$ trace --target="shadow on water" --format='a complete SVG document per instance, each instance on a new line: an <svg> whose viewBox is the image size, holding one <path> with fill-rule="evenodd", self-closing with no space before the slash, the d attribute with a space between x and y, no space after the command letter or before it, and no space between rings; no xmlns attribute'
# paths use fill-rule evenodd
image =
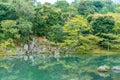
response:
<svg viewBox="0 0 120 80"><path fill-rule="evenodd" d="M0 61L0 80L118 80L120 77L120 72L115 72L111 70L110 70L107 72L101 73L97 72L97 68L102 65L107 65L111 67L116 66L120 66L120 55L109 55L97 56L89 55L85 54L87 55L71 55L59 56L58 58L54 57L50 57L46 55L40 55L27 58L23 57L19 58L1 58Z"/></svg>

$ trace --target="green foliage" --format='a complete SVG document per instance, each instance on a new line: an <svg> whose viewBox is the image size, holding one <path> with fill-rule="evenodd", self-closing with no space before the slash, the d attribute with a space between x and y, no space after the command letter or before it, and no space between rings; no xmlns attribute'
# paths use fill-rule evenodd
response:
<svg viewBox="0 0 120 80"><path fill-rule="evenodd" d="M93 4L96 8L100 9L103 8L103 5L101 1L94 1Z"/></svg>
<svg viewBox="0 0 120 80"><path fill-rule="evenodd" d="M76 49L76 51L83 50L81 51L87 50L88 45L86 44L89 43L89 40L86 39L84 35L88 33L87 32L91 29L90 28L87 24L87 21L81 16L78 15L72 19L64 25L63 30L63 31L67 33L66 39L64 41L64 45L74 49Z"/></svg>
<svg viewBox="0 0 120 80"><path fill-rule="evenodd" d="M16 14L19 18L23 18L29 20L29 21L33 21L34 15L35 14L34 7L31 0L15 0L14 3L12 3L15 9L16 13ZM23 7L23 5L24 5L24 6Z"/></svg>
<svg viewBox="0 0 120 80"><path fill-rule="evenodd" d="M60 9L58 9L49 5L44 5L41 7L36 8L36 12L35 16L36 14L34 21L34 28L33 29L35 34L37 34L39 36L45 36L47 33L47 31L48 33L51 27L52 26L58 24L63 24L64 23L62 17L61 18L61 13Z"/></svg>
<svg viewBox="0 0 120 80"><path fill-rule="evenodd" d="M115 8L116 10L115 11L116 13L120 13L120 4L115 4L116 7Z"/></svg>
<svg viewBox="0 0 120 80"><path fill-rule="evenodd" d="M99 36L105 39L112 40L114 40L118 38L119 37L113 34L107 34L103 33Z"/></svg>
<svg viewBox="0 0 120 80"><path fill-rule="evenodd" d="M82 1L79 3L78 10L79 14L87 16L87 15L92 14L96 11L95 10L94 8L96 7L93 6L91 1Z"/></svg>
<svg viewBox="0 0 120 80"><path fill-rule="evenodd" d="M77 14L77 10L75 6L74 5L70 5L67 1L57 1L54 5L55 7L60 9L61 11L62 18L63 18L65 22L66 22L76 15ZM64 24L64 23L63 22L63 24Z"/></svg>
<svg viewBox="0 0 120 80"><path fill-rule="evenodd" d="M76 15L75 17L70 20L70 21L65 24L63 28L64 32L70 33L67 35L76 35L87 32L89 29L90 31L90 27L89 27L87 22L86 19L85 19L81 16L80 15Z"/></svg>
<svg viewBox="0 0 120 80"><path fill-rule="evenodd" d="M16 49L14 48L16 48L13 40L9 38L8 40L0 42L0 54L10 53L8 52L7 51L7 50L11 50L9 49L14 50ZM11 51L11 53L12 53L12 52Z"/></svg>
<svg viewBox="0 0 120 80"><path fill-rule="evenodd" d="M119 49L120 48L119 43L120 45L120 39L117 35L111 34L101 34L100 38L101 37L104 39L100 41L99 44L101 46L104 48L111 49Z"/></svg>
<svg viewBox="0 0 120 80"><path fill-rule="evenodd" d="M118 13L109 13L106 15L112 16L114 18L115 22L115 24L112 32L115 34L120 34L120 14Z"/></svg>
<svg viewBox="0 0 120 80"><path fill-rule="evenodd" d="M19 30L20 38L21 41L25 42L30 39L30 33L32 33L32 23L26 20L20 18L20 19L17 20L17 24L18 22L17 26Z"/></svg>
<svg viewBox="0 0 120 80"><path fill-rule="evenodd" d="M0 21L8 19L16 19L17 18L15 10L13 6L11 5L0 3Z"/></svg>
<svg viewBox="0 0 120 80"><path fill-rule="evenodd" d="M41 36L46 38L53 43L57 43L57 46L73 51L80 52L87 52L92 51L98 49L113 49L115 50L120 48L119 43L120 45L120 38L119 40L120 30L120 9L119 11L120 5L116 3L114 3L110 0L76 0L72 3L70 5L67 1L63 0L58 0L56 3L52 4L49 3L41 4L35 0L0 0L0 45L1 43L4 48L3 43L9 39L13 39L13 43L17 43L19 47L19 43L28 43L34 35L35 38L36 36L41 38ZM50 42L46 43L44 44L50 44L48 43Z"/></svg>
<svg viewBox="0 0 120 80"><path fill-rule="evenodd" d="M113 0L105 0L102 2L104 5L104 6L102 10L101 9L101 13L102 13L115 12L115 8L116 6L115 7L112 1Z"/></svg>
<svg viewBox="0 0 120 80"><path fill-rule="evenodd" d="M83 0L81 1L80 2L78 6L78 10L79 14L87 16L87 15L92 14L96 12L98 13L102 13L115 12L115 6L114 6L112 1L110 0L105 1L107 0L103 1L105 0L93 0L95 1L91 0L87 0L89 1Z"/></svg>
<svg viewBox="0 0 120 80"><path fill-rule="evenodd" d="M97 18L93 21L92 26L93 31L94 29L93 33L95 34L99 34L98 35L102 33L111 33L113 28L115 24L114 18L111 16L101 16Z"/></svg>
<svg viewBox="0 0 120 80"><path fill-rule="evenodd" d="M104 4L100 1L94 1L93 4L94 7L95 5L95 11L98 12L103 8Z"/></svg>
<svg viewBox="0 0 120 80"><path fill-rule="evenodd" d="M55 4L55 5L56 8L60 8L62 12L67 12L69 9L69 3L66 1L57 1Z"/></svg>
<svg viewBox="0 0 120 80"><path fill-rule="evenodd" d="M12 39L10 39L10 38L6 41L1 42L0 47L1 49L4 48L6 49L15 48L15 45Z"/></svg>
<svg viewBox="0 0 120 80"><path fill-rule="evenodd" d="M77 40L79 37L79 35L88 30L89 30L89 27L87 27L87 23L85 19L81 16L77 16L75 17L65 24L63 28L63 31L67 33L68 35L67 39L69 40L73 40L72 41L73 44L74 40ZM71 44L70 42L69 44Z"/></svg>
<svg viewBox="0 0 120 80"><path fill-rule="evenodd" d="M6 40L10 38L14 39L15 40L19 40L25 42L28 40L29 40L30 33L32 33L31 29L32 31L32 23L27 21L23 19L18 19L17 22L13 20L5 20L1 22L1 29L0 27L1 33L0 35L1 39L0 40Z"/></svg>
<svg viewBox="0 0 120 80"><path fill-rule="evenodd" d="M54 27L53 25L47 35L47 39L51 41L58 42L63 42L65 38L66 33L63 32L62 27L61 25L54 25Z"/></svg>
<svg viewBox="0 0 120 80"><path fill-rule="evenodd" d="M109 13L107 14L102 15L104 14L95 14L91 16L90 15L87 19L90 24L91 25L92 25L93 30L92 30L95 35L98 35L101 39L97 44L103 48L108 50L109 52L109 50L118 49L119 47L118 43L119 45L119 38L117 34L119 34L119 14L115 13Z"/></svg>
<svg viewBox="0 0 120 80"><path fill-rule="evenodd" d="M18 39L19 37L18 31L19 33L19 31L16 25L16 21L12 20L5 20L1 22L1 35L3 38L4 39L13 38L14 39Z"/></svg>

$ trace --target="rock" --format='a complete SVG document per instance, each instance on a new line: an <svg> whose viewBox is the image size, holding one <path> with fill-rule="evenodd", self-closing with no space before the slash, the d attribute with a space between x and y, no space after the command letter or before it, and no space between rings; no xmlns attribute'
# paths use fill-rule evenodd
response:
<svg viewBox="0 0 120 80"><path fill-rule="evenodd" d="M120 73L120 66L115 66L111 68L112 71L116 73Z"/></svg>
<svg viewBox="0 0 120 80"><path fill-rule="evenodd" d="M110 69L109 66L103 65L105 66L102 66L98 67L97 71L100 72L106 72Z"/></svg>
<svg viewBox="0 0 120 80"><path fill-rule="evenodd" d="M26 43L24 46L25 51L26 50L28 50L28 45Z"/></svg>
<svg viewBox="0 0 120 80"><path fill-rule="evenodd" d="M120 71L120 66L115 66L111 68L113 70Z"/></svg>

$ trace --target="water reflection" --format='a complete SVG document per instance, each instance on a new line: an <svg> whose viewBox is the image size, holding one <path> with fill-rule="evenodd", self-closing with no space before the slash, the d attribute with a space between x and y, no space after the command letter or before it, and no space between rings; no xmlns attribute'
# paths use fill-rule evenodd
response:
<svg viewBox="0 0 120 80"><path fill-rule="evenodd" d="M103 73L96 72L98 71L97 70L98 66L103 65L103 64L112 67L117 65L120 66L120 55L110 55L109 57L107 56L101 56L83 55L75 55L73 56L69 55L59 56L59 60L53 56L45 55L39 54L41 55L25 56L24 56L20 58L1 58L0 61L0 80L118 80L120 77L120 72L116 72L111 70L107 72ZM113 60L114 58L114 62Z"/></svg>
<svg viewBox="0 0 120 80"><path fill-rule="evenodd" d="M109 77L111 75L108 73L99 73L100 76L106 78L104 77Z"/></svg>

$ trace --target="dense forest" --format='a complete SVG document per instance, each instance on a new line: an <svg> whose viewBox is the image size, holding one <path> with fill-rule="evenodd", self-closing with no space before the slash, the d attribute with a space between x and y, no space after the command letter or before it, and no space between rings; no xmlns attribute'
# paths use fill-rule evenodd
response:
<svg viewBox="0 0 120 80"><path fill-rule="evenodd" d="M49 45L52 47L54 46L58 48L62 51L70 53L70 52L83 53L94 53L100 52L98 53L115 52L119 52L120 50L120 4L118 3L113 2L110 0L76 0L70 4L65 0L57 0L57 2L53 4L48 3L42 4L41 3L36 1L37 0L0 0L0 54L15 53L18 47L24 47L25 44L29 45L34 37L35 39L40 40L43 40L42 44L39 44L39 41L36 43L40 45Z"/></svg>

